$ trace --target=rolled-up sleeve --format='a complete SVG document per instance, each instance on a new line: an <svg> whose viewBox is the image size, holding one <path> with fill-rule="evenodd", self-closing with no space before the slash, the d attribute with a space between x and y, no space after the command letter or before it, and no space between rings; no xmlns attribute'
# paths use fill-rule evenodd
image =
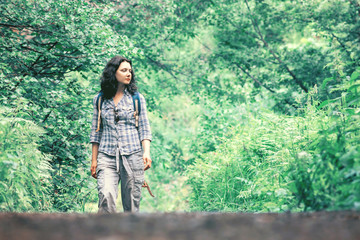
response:
<svg viewBox="0 0 360 240"><path fill-rule="evenodd" d="M142 141L145 139L152 141L152 135L150 125L147 114L146 103L145 99L142 94L140 94L140 98L141 110L139 117L139 126L138 130L139 130L140 141Z"/></svg>
<svg viewBox="0 0 360 240"><path fill-rule="evenodd" d="M96 95L93 100L93 113L92 122L90 138L90 142L93 143L100 143L102 134L102 123L100 126L100 130L96 132L97 128L98 120L98 108L96 104L97 99L97 95Z"/></svg>

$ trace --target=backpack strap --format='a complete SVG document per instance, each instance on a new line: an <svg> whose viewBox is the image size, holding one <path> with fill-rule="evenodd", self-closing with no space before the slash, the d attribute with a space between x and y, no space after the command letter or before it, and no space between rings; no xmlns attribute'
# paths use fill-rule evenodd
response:
<svg viewBox="0 0 360 240"><path fill-rule="evenodd" d="M98 114L97 127L96 131L97 133L100 129L101 121L101 110L102 104L104 100L103 96L103 92L101 90L97 97L96 104L98 108Z"/></svg>
<svg viewBox="0 0 360 240"><path fill-rule="evenodd" d="M140 97L139 92L135 92L134 95L132 95L134 107L135 112L134 117L135 115L135 127L138 127L139 121L139 117L141 110Z"/></svg>

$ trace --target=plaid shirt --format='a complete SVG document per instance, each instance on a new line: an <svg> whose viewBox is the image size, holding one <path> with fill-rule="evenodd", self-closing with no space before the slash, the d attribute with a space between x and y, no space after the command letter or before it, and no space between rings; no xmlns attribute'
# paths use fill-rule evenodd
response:
<svg viewBox="0 0 360 240"><path fill-rule="evenodd" d="M116 156L116 150L119 146L120 154L125 155L129 155L133 153L141 151L141 141L145 139L152 140L152 136L150 126L147 115L146 104L145 98L140 94L141 111L139 115L139 125L137 130L135 126L134 107L132 95L125 89L124 95L115 108L115 105L113 99L104 99L101 110L101 125L100 129L97 133L98 106L96 105L97 95L93 98L93 114L90 141L92 143L100 143L98 152L102 152L112 156ZM115 122L115 114L118 114L118 122Z"/></svg>

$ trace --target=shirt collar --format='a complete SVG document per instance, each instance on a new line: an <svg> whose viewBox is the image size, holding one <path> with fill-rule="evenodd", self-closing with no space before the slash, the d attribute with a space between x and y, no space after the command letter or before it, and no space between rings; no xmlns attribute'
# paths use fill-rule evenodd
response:
<svg viewBox="0 0 360 240"><path fill-rule="evenodd" d="M130 95L130 92L126 89L128 88L125 88L124 93L124 95Z"/></svg>
<svg viewBox="0 0 360 240"><path fill-rule="evenodd" d="M109 107L116 107L114 102L113 99L114 98L109 98L111 99L106 99L105 104L110 105ZM125 96L125 95L129 97L130 96L131 98L131 95L129 91L128 92L127 88L125 88L124 93L124 98Z"/></svg>

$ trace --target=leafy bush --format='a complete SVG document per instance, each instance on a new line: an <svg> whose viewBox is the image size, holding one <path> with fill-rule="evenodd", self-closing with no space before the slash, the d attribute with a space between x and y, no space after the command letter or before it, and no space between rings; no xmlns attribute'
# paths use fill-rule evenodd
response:
<svg viewBox="0 0 360 240"><path fill-rule="evenodd" d="M12 117L7 116L11 111L7 108L1 108L0 135L0 211L43 211L50 210L52 206L50 195L51 167L49 163L50 157L42 153L37 149L39 138L45 133L44 130L32 122L21 118Z"/></svg>
<svg viewBox="0 0 360 240"><path fill-rule="evenodd" d="M360 209L360 128L359 124L360 114L360 96L359 92L360 82L358 79L360 75L360 67L351 76L345 77L340 86L332 86L332 91L339 91L342 95L337 98L327 100L318 106L325 109L319 111L328 111L328 118L325 125L317 132L316 137L306 141L305 151L298 154L296 163L293 170L293 176L295 183L294 193L297 197L299 203L303 203L305 209L319 210L324 209ZM326 87L326 80L322 86Z"/></svg>
<svg viewBox="0 0 360 240"><path fill-rule="evenodd" d="M216 151L205 154L196 160L195 164L188 169L189 183L193 189L190 204L194 210L219 211L219 210L234 211L273 211L288 210L295 206L294 198L288 188L289 183L291 179L288 172L290 165L293 160L292 153L292 149L284 147L292 140L302 135L297 127L296 118L291 118L281 117L271 113L264 113L256 117L250 116L247 124L232 128L235 133L233 138L228 139L218 147Z"/></svg>
<svg viewBox="0 0 360 240"><path fill-rule="evenodd" d="M335 89L343 92L342 97L321 104L316 100L317 88L308 94L308 101L300 116L295 117L283 116L262 110L256 115L250 115L247 123L233 127L234 137L227 139L223 139L224 143L218 146L215 151L200 155L193 166L189 167L187 173L192 190L190 204L193 210L220 211L274 211L297 210L346 209L360 209L360 159L359 96L358 89L360 85L356 80L360 74L358 69L349 79Z"/></svg>

